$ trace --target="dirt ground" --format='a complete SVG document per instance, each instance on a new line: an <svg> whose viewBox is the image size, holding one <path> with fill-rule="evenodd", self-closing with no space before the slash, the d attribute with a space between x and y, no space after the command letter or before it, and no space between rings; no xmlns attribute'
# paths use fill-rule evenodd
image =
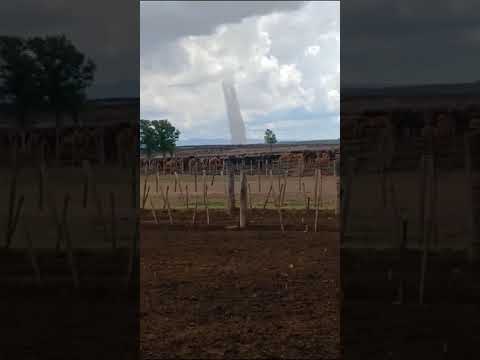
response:
<svg viewBox="0 0 480 360"><path fill-rule="evenodd" d="M265 227L242 231L226 230L224 225L235 223L235 219L221 221L217 227L200 226L193 229L186 226L170 227L164 224L144 224L141 229L141 351L144 359L179 358L291 358L340 359L340 345L338 224L333 217L322 219L322 223L331 229L318 232L290 231L283 232L269 228L269 222L275 227L276 211L270 211L264 218L256 217ZM218 222L223 211L211 214Z"/></svg>
<svg viewBox="0 0 480 360"><path fill-rule="evenodd" d="M465 250L469 244L466 230L468 207L465 174L463 170L448 171L440 169L438 176L437 222L434 227L426 274L424 305L419 305L419 289L421 262L422 234L419 230L419 201L421 197L419 175L415 172L396 172L392 174L397 214L392 206L392 198L388 198L384 208L381 193L381 176L377 174L358 174L352 184L349 213L342 245L341 258L342 289L344 293L341 328L345 359L479 359L480 355L477 344L480 339L480 301L479 267L467 264ZM403 216L408 222L406 238L408 251L404 261L400 264L398 248L402 237L399 216ZM406 278L406 303L396 304L401 274Z"/></svg>
<svg viewBox="0 0 480 360"><path fill-rule="evenodd" d="M478 280L480 267L468 265L465 260L465 253L451 250L437 251L430 256L426 275L424 304L419 306L420 251L409 250L402 266L398 262L398 252L386 250L376 250L344 249L341 254L342 288L344 292L341 327L345 359L478 359L480 355L478 344L480 340L480 288ZM406 301L402 304L396 304L401 273L406 278Z"/></svg>
<svg viewBox="0 0 480 360"><path fill-rule="evenodd" d="M350 247L377 248L385 248L398 245L399 222L394 212L390 198L387 198L386 207L383 206L382 196L381 175L377 174L360 174L355 176L351 190L350 205L344 238L344 245ZM461 249L468 245L466 236L468 207L466 185L465 172L461 169L453 171L438 170L438 195L436 211L438 218L438 224L436 228L436 238L433 245L443 248ZM398 215L404 216L408 222L408 235L412 246L419 242L419 210L420 192L419 175L415 172L395 172L392 176L394 187L395 200L397 205ZM474 181L480 183L480 174L474 173Z"/></svg>
<svg viewBox="0 0 480 360"><path fill-rule="evenodd" d="M47 188L51 193L58 217L66 220L80 283L78 291L74 288L71 272L66 254L56 252L57 230L53 207L39 210L39 170L31 168L20 168L16 191L16 202L17 208L22 195L25 199L19 215L18 225L13 236L10 249L4 248L8 221L10 189L12 176L11 169L0 169L0 201L5 205L0 208L0 322L0 360L32 359L62 360L67 359L101 359L110 358L131 360L138 351L138 320L139 298L138 283L133 289L125 287L128 270L128 252L134 228L130 179L128 169L94 167L94 174L106 221L102 222L90 194L87 208L83 207L83 189L84 173L81 168L49 168ZM27 230L36 254L42 280L41 288L35 283L33 267L27 254ZM118 249L112 250L111 235L114 222ZM110 191L115 195L115 215L111 216ZM62 210L66 193L70 194L70 201L66 213Z"/></svg>
<svg viewBox="0 0 480 360"><path fill-rule="evenodd" d="M145 359L178 357L195 358L231 358L274 357L339 359L339 284L338 221L331 210L320 210L317 234L312 232L315 211L305 212L303 200L298 210L282 209L282 216L286 231L281 233L279 215L276 210L250 210L248 231L226 230L238 223L238 214L231 218L222 210L216 209L213 196L210 212L211 225L206 225L206 214L199 204L196 226L190 225L193 209L173 209L174 225L168 225L168 214L159 206L157 213L160 224L155 226L151 210L145 210L142 215L145 224L141 227L141 288L136 292L126 288L127 250L132 236L131 190L126 171L113 168L96 178L106 220L106 235L111 233L110 192L114 192L116 201L114 217L119 250L113 253L93 202L86 209L82 207L83 185L82 169L49 170L49 188L54 191L57 210L61 213L64 196L68 192L72 198L67 218L80 280L80 290L74 290L67 258L54 252L56 233L52 213L38 210L38 175L35 169L21 169L16 196L25 195L25 201L11 249L0 251L0 315L4 332L0 338L0 359L70 359L103 358L132 359L138 349L140 327L142 352ZM26 252L25 228L29 229L44 282L40 289L34 282L33 271ZM8 203L11 172L0 178L0 199ZM0 213L0 228L5 229L7 222L6 205ZM224 197L223 186L219 185L218 198ZM114 178L123 179L121 183L115 183ZM139 295L142 301L139 314Z"/></svg>
<svg viewBox="0 0 480 360"><path fill-rule="evenodd" d="M172 222L170 226L168 211L163 209L154 211L159 225L168 225L171 230L177 230L201 231L206 229L220 231L237 227L239 223L239 212L237 208L232 216L228 215L224 210L214 209L210 209L208 213L208 219L211 224L207 224L207 212L203 209L198 209L195 218L195 225L193 225L194 209L184 210L171 210ZM267 209L254 209L247 212L247 225L250 230L263 231L276 231L281 230L280 215L278 211ZM315 210L310 210L282 209L281 216L285 231L310 231L314 230L315 216ZM322 231L338 231L338 219L331 210L321 210L319 214L317 222L317 230ZM142 221L146 226L155 224L154 215L151 210L142 210Z"/></svg>
<svg viewBox="0 0 480 360"><path fill-rule="evenodd" d="M45 359L52 360L75 359L104 359L111 358L127 360L135 358L138 351L138 335L139 331L138 316L138 283L129 288L125 285L128 263L127 251L120 250L115 253L78 251L75 255L81 287L75 291L67 259L64 254L59 255L47 250L39 251L37 256L43 282L41 287L36 286L31 265L24 251L1 249L0 255L0 316L2 320L0 342L0 360L22 360Z"/></svg>

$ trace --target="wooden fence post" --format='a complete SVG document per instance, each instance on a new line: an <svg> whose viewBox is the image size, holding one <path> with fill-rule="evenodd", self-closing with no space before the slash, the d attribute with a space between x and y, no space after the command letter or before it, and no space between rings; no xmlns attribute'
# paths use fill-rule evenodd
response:
<svg viewBox="0 0 480 360"><path fill-rule="evenodd" d="M70 200L70 196L67 192L64 199L64 204L62 224L63 238L65 243L67 254L68 261L71 271L73 281L75 289L79 289L79 281L77 268L74 260L73 251L68 222L68 208Z"/></svg>
<svg viewBox="0 0 480 360"><path fill-rule="evenodd" d="M477 232L475 220L475 215L473 197L473 180L472 173L471 150L469 134L464 134L465 161L465 170L467 210L467 235L469 244L468 253L468 260L471 264L477 260L477 253L476 249L477 245Z"/></svg>
<svg viewBox="0 0 480 360"><path fill-rule="evenodd" d="M246 175L244 170L242 170L240 174L240 228L244 228L246 227L247 219L247 180Z"/></svg>
<svg viewBox="0 0 480 360"><path fill-rule="evenodd" d="M425 164L424 168L426 173L425 175L427 187L425 197L425 225L423 237L423 250L421 262L420 282L419 287L419 304L424 304L424 298L425 282L427 267L428 256L430 241L432 233L432 218L433 190L432 186L427 186L431 183L433 175L433 160L431 155L426 155L424 158Z"/></svg>
<svg viewBox="0 0 480 360"><path fill-rule="evenodd" d="M298 163L298 192L301 192L302 191L301 186L302 181L301 166L301 160L299 160Z"/></svg>
<svg viewBox="0 0 480 360"><path fill-rule="evenodd" d="M266 205L267 206L270 195L273 189L273 184L270 184L269 190L268 190L266 198L264 204L263 209L266 209Z"/></svg>
<svg viewBox="0 0 480 360"><path fill-rule="evenodd" d="M5 245L7 249L10 246L11 238L13 235L12 231L14 220L16 203L17 191L18 172L18 168L19 167L15 166L10 183L9 193L8 214L6 231L5 236Z"/></svg>
<svg viewBox="0 0 480 360"><path fill-rule="evenodd" d="M37 260L37 259L30 234L28 227L28 224L24 224L25 239L26 239L29 256L33 271L34 271L35 280L37 284L37 286L41 286L42 284L41 275Z"/></svg>
<svg viewBox="0 0 480 360"><path fill-rule="evenodd" d="M227 212L231 215L233 215L235 208L235 181L234 172L231 166L228 169L228 189L227 208Z"/></svg>
<svg viewBox="0 0 480 360"><path fill-rule="evenodd" d="M195 164L194 179L194 190L196 194L198 192L197 183L197 167Z"/></svg>
<svg viewBox="0 0 480 360"><path fill-rule="evenodd" d="M9 218L9 222L7 226L6 248L9 248L13 237L17 228L17 227L24 203L24 196L22 195L19 199L18 204L14 207L11 215Z"/></svg>
<svg viewBox="0 0 480 360"><path fill-rule="evenodd" d="M288 169L287 171L286 169L284 176L284 183L282 195L281 202L282 205L285 205L285 201L287 186Z"/></svg>
<svg viewBox="0 0 480 360"><path fill-rule="evenodd" d="M205 184L204 193L204 204L206 213L206 217L207 225L211 224L210 223L209 211L208 204L208 186L209 185Z"/></svg>
<svg viewBox="0 0 480 360"><path fill-rule="evenodd" d="M252 193L250 183L248 185L248 192L249 206L251 210L253 208L252 201Z"/></svg>
<svg viewBox="0 0 480 360"><path fill-rule="evenodd" d="M407 239L408 223L407 219L402 217L401 222L402 220L402 236L400 245L399 250L399 267L398 265L400 277L399 283L398 300L399 304L403 304L405 300L405 285L406 281L405 277L406 273L405 272L406 270L405 265L406 257Z"/></svg>
<svg viewBox="0 0 480 360"><path fill-rule="evenodd" d="M39 170L39 211L43 211L45 207L46 198L47 180L47 173L46 166L44 162L43 161L40 165Z"/></svg>
<svg viewBox="0 0 480 360"><path fill-rule="evenodd" d="M323 206L323 173L321 169L319 169L319 179L320 177L319 186L319 200L318 198L320 208L324 207Z"/></svg>
<svg viewBox="0 0 480 360"><path fill-rule="evenodd" d="M110 222L111 220L111 236L112 248L114 251L117 247L117 235L116 226L115 205L115 196L113 191L110 192L111 217Z"/></svg>
<svg viewBox="0 0 480 360"><path fill-rule="evenodd" d="M192 219L192 225L195 225L196 221L196 217L198 205L198 201L199 200L195 199L195 203L194 208Z"/></svg>
<svg viewBox="0 0 480 360"><path fill-rule="evenodd" d="M345 160L347 161L346 166L347 167L346 176L342 176L341 182L342 180L345 185L344 189L339 189L343 192L341 202L342 200L341 209L341 218L342 222L341 227L343 234L345 234L347 230L350 211L350 207L352 188L353 178L355 175L355 169L354 171L355 163L355 158L350 157Z"/></svg>
<svg viewBox="0 0 480 360"><path fill-rule="evenodd" d="M423 237L424 233L425 221L425 197L426 183L425 160L423 154L420 159L418 168L419 190L419 195L418 200L419 198L418 213L418 244L421 244Z"/></svg>
<svg viewBox="0 0 480 360"><path fill-rule="evenodd" d="M83 160L82 166L83 166L84 172L84 176L83 197L83 208L87 208L88 205L89 193L91 190L92 174L90 165L88 160Z"/></svg>
<svg viewBox="0 0 480 360"><path fill-rule="evenodd" d="M154 218L155 224L158 224L159 223L158 220L156 213L155 207L151 198L150 197L150 202L151 210L153 218Z"/></svg>
<svg viewBox="0 0 480 360"><path fill-rule="evenodd" d="M283 219L282 213L281 202L281 198L283 190L283 184L282 184L279 190L279 192L277 204L277 209L279 216L279 220L281 228L282 233L283 232L285 231Z"/></svg>
<svg viewBox="0 0 480 360"><path fill-rule="evenodd" d="M173 222L173 216L172 218L170 203L168 197L169 191L169 187L167 184L165 196L165 201L167 208L169 218L169 222L172 226Z"/></svg>

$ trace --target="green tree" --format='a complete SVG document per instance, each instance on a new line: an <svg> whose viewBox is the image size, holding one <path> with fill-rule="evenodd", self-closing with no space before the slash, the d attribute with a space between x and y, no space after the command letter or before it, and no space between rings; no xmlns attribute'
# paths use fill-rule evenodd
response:
<svg viewBox="0 0 480 360"><path fill-rule="evenodd" d="M276 136L272 130L270 129L266 129L264 136L264 139L265 143L270 145L270 150L272 151L273 144L276 144L277 142Z"/></svg>
<svg viewBox="0 0 480 360"><path fill-rule="evenodd" d="M77 121L79 112L86 100L86 90L92 83L94 78L95 66L92 60L88 59L64 36L53 36L25 38L15 37L0 37L0 100L13 105L15 109L18 125L24 130L27 124L27 114L40 107L52 112L55 116L56 134L56 157L58 162L61 152L60 132L62 115L67 112ZM23 137L26 133L22 131Z"/></svg>
<svg viewBox="0 0 480 360"><path fill-rule="evenodd" d="M6 36L0 37L0 100L13 105L16 111L18 122L21 127L26 126L27 116L34 108L43 107L54 113L57 127L61 126L61 116L65 113L71 114L76 121L78 114L86 99L86 89L92 84L96 67L92 60L87 59L64 35L56 36L25 38Z"/></svg>
<svg viewBox="0 0 480 360"><path fill-rule="evenodd" d="M89 59L74 46L74 44L63 35L57 36L35 37L28 40L28 46L33 53L37 66L41 71L39 75L41 90L44 96L43 98L48 108L54 113L57 128L62 126L61 118L63 114L68 113L72 115L75 121L77 121L79 111L86 101L86 89L93 83L96 67L93 61Z"/></svg>
<svg viewBox="0 0 480 360"><path fill-rule="evenodd" d="M173 126L168 120L141 120L140 121L140 143L143 148L143 150L149 158L154 153L161 153L164 157L168 152L171 156L175 150L178 139L180 135L180 131Z"/></svg>
<svg viewBox="0 0 480 360"><path fill-rule="evenodd" d="M28 46L34 55L35 61L39 69L40 86L46 108L54 114L56 130L56 156L57 162L60 158L62 146L60 141L61 131L63 124L62 118L65 113L71 114L76 124L78 120L78 114L86 100L86 89L93 83L96 66L92 60L85 57L64 35L57 36L35 37L28 40Z"/></svg>
<svg viewBox="0 0 480 360"><path fill-rule="evenodd" d="M41 102L40 69L35 60L35 56L31 51L26 40L17 37L1 36L0 39L0 101L12 105L17 121L17 125L23 129L28 125L28 115L34 107L38 106Z"/></svg>

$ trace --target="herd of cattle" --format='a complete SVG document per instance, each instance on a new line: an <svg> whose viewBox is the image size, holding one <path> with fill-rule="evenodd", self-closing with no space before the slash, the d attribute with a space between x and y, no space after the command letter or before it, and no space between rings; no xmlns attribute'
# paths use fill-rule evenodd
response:
<svg viewBox="0 0 480 360"><path fill-rule="evenodd" d="M376 129L388 126L391 126L396 137L411 136L422 136L425 128L431 126L434 130L435 136L440 137L449 137L463 133L470 127L472 120L480 116L476 111L472 112L466 111L452 111L446 112L424 111L420 110L416 111L398 110L394 111L365 111L360 113L346 114L342 114L341 128L342 140L347 139L361 138Z"/></svg>
<svg viewBox="0 0 480 360"><path fill-rule="evenodd" d="M0 131L0 146L7 151L2 151L0 155L0 163L4 165L21 160L24 165L29 162L36 164L41 162L80 166L83 160L87 159L93 162L121 164L125 166L129 162L133 164L138 153L138 129L127 123L100 127L86 126L63 127L58 130L54 128L37 128L23 131L16 129L4 129ZM140 168L145 169L154 169L167 174L176 172L181 173L214 173L219 173L226 170L227 166L233 166L235 170L245 169L256 173L260 172L286 170L291 174L300 172L305 173L310 169L331 167L333 160L339 157L339 148L333 148L325 150L297 150L281 153L262 152L255 154L236 155L230 156L221 152L198 156L194 155L184 156L175 154L171 157L155 157L151 159L140 157Z"/></svg>
<svg viewBox="0 0 480 360"><path fill-rule="evenodd" d="M224 171L229 167L239 171L241 169L249 171L253 173L263 173L270 170L275 171L287 171L291 174L301 172L303 173L309 169L330 167L334 159L338 158L339 150L333 149L331 150L305 151L295 151L278 154L239 155L231 156L221 154L206 156L197 156L193 155L182 157L157 158L149 159L145 158L141 160L141 165L142 169L147 169L167 174L171 174L175 172L192 174L205 172L209 174L218 173Z"/></svg>
<svg viewBox="0 0 480 360"><path fill-rule="evenodd" d="M388 111L353 111L342 114L341 130L343 155L361 160L365 167L371 159L374 163L376 157L390 153L392 166L404 169L411 169L416 166L422 154L429 153L435 154L436 161L443 166L450 168L463 167L466 148L466 138L470 139L468 148L474 158L473 154L480 154L477 138L480 127L480 109L476 108L454 109L424 109L420 107L416 110L392 109ZM384 143L388 137L388 144L387 149Z"/></svg>
<svg viewBox="0 0 480 360"><path fill-rule="evenodd" d="M124 165L132 159L131 154L136 155L138 138L137 129L128 124L117 124L113 126L96 127L92 126L86 127L64 127L57 130L53 128L36 128L23 131L16 129L5 129L0 132L0 144L4 150L0 153L1 164L9 163L13 159L17 160L22 159L23 163L43 161L47 162L56 161L62 164L80 164L82 160L105 163L116 162Z"/></svg>

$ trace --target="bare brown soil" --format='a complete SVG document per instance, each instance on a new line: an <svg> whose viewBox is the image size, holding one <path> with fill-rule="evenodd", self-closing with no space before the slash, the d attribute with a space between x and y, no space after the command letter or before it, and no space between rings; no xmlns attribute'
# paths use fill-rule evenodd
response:
<svg viewBox="0 0 480 360"><path fill-rule="evenodd" d="M219 230L231 230L238 226L239 222L239 213L238 208L232 216L228 215L225 211L209 209L209 218L210 224L207 224L207 215L204 209L198 208L194 225L192 221L194 210L171 210L173 224L169 224L168 212L165 210L156 210L157 221L162 225L169 225L170 230L208 231ZM281 230L280 215L278 211L266 209L254 209L248 211L247 218L248 229L260 231L276 231ZM315 210L304 211L304 210L282 209L281 216L285 231L312 231L314 228L315 216ZM338 232L338 220L335 216L333 211L319 211L317 225L317 229L323 231ZM155 225L154 217L151 210L142 210L142 221L145 226Z"/></svg>
<svg viewBox="0 0 480 360"><path fill-rule="evenodd" d="M419 305L420 251L410 250L401 267L398 258L398 252L390 250L367 250L351 249L342 251L341 257L342 269L342 289L344 293L344 301L342 305L342 339L345 359L480 359L478 345L480 338L480 286L478 282L480 267L467 265L464 252L443 250L430 254L426 276L424 305ZM402 273L406 280L406 301L402 304L394 304L398 297L399 280Z"/></svg>
<svg viewBox="0 0 480 360"><path fill-rule="evenodd" d="M323 230L317 233L300 231L280 232L276 211L252 214L251 220L266 225L255 227L251 224L247 230L225 230L225 226L237 224L236 219L229 219L219 210L210 214L215 223L209 227L203 224L192 229L184 224L175 226L146 224L141 227L141 351L144 359L179 358L295 358L340 359L339 296L339 264L337 219L322 217L322 224L330 226L330 231ZM190 214L183 214L185 220L190 218ZM296 215L288 213L287 220Z"/></svg>
<svg viewBox="0 0 480 360"><path fill-rule="evenodd" d="M0 360L45 359L53 360L74 359L135 359L138 351L138 293L135 288L125 286L128 256L126 251L120 250L113 254L109 251L103 252L79 251L75 253L81 287L75 291L66 255L57 255L54 251L48 250L38 251L38 261L43 281L42 287L38 287L34 281L33 270L24 250L1 250L0 255L0 305L1 331L0 342Z"/></svg>

